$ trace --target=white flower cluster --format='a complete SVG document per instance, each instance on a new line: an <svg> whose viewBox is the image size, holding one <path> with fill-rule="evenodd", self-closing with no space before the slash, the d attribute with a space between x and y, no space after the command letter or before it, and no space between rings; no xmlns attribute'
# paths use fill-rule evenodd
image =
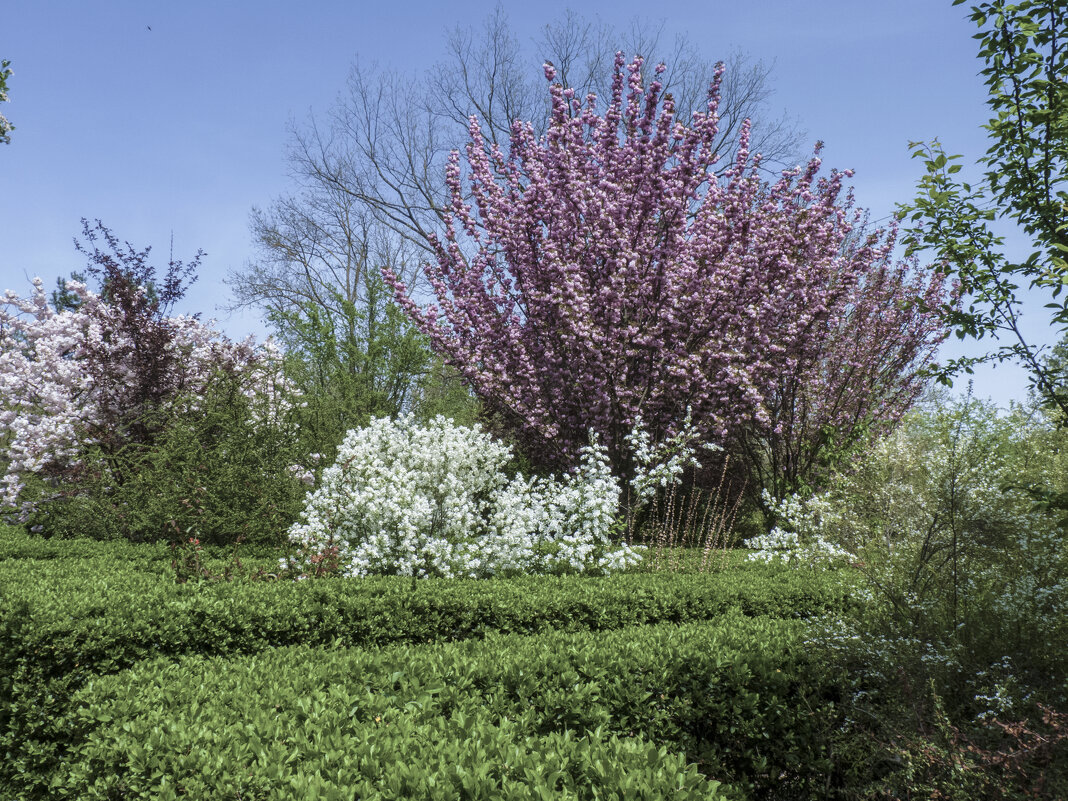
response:
<svg viewBox="0 0 1068 801"><path fill-rule="evenodd" d="M828 565L841 561L853 561L857 558L845 549L829 541L823 533L825 523L834 513L834 508L826 496L818 496L805 500L796 495L790 495L778 503L764 490L764 500L784 524L775 527L768 533L745 541L744 546L754 551L747 556L749 560L769 563L775 561L803 563L813 565Z"/></svg>
<svg viewBox="0 0 1068 801"><path fill-rule="evenodd" d="M692 421L692 410L688 409L681 429L673 436L654 444L641 418L637 418L630 432L624 437L635 464L635 473L630 483L639 503L649 502L655 495L658 488L665 488L679 483L686 467L699 467L701 463L697 457L694 444L698 438L698 432ZM718 451L723 449L714 443L701 443L706 450Z"/></svg>
<svg viewBox="0 0 1068 801"><path fill-rule="evenodd" d="M480 577L518 573L602 572L620 569L641 560L636 549L613 545L609 536L615 524L620 491L603 448L595 442L584 450L581 466L571 475L561 478L527 478L521 475L509 480L502 470L511 458L511 449L478 428L460 427L440 416L423 426L409 415L395 421L380 417L364 428L350 431L338 452L337 461L323 472L320 486L308 495L301 520L289 530L290 539L301 547L303 564L285 566L308 567L328 552L335 556L344 575L396 574L410 576Z"/></svg>

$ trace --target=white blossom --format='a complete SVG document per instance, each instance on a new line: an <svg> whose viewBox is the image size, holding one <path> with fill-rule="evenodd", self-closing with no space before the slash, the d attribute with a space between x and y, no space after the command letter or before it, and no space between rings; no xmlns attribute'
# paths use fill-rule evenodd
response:
<svg viewBox="0 0 1068 801"><path fill-rule="evenodd" d="M517 573L606 572L621 569L640 560L637 550L611 543L620 493L618 482L611 474L606 451L595 442L583 451L582 463L573 474L560 478L508 477L503 470L511 458L510 448L476 427L460 427L440 416L423 426L410 415L398 419L378 418L362 429L350 431L338 452L336 463L323 471L320 486L308 495L300 522L291 527L289 537L302 548L298 566L305 568L327 550L334 548L344 575L394 574L415 576L476 577Z"/></svg>

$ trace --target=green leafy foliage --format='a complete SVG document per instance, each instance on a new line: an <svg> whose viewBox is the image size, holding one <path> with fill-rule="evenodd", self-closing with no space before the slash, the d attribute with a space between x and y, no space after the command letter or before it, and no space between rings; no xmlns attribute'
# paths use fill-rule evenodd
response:
<svg viewBox="0 0 1068 801"><path fill-rule="evenodd" d="M369 273L365 280L364 294L358 306L335 289L323 288L326 298L321 302L306 301L292 308L271 310L269 318L286 350L286 376L301 393L301 404L293 413L303 452L317 454L324 465L331 462L347 431L364 426L374 417L395 417L411 409L423 420L438 414L462 421L473 421L477 414L477 404L455 375L446 370L431 352L425 340L391 299L380 275Z"/></svg>
<svg viewBox="0 0 1068 801"><path fill-rule="evenodd" d="M854 745L865 740L881 744L857 772L857 787L868 787L870 797L898 797L913 791L944 798L1063 798L1068 790L1068 773L1056 766L1068 763L1068 663L1068 554L1059 512L1034 499L1027 490L1035 485L1065 492L1065 432L1044 417L1040 409L1017 407L1006 413L976 399L935 396L934 401L910 416L894 435L880 443L849 475L840 476L828 492L805 500L787 517L803 544L822 539L843 550L837 558L853 566L865 583L853 614L828 626L818 639L845 665L856 682L848 696L855 724L845 739Z"/></svg>
<svg viewBox="0 0 1068 801"><path fill-rule="evenodd" d="M307 488L296 473L311 473L293 419L267 421L269 400L246 395L242 376L220 373L202 396L151 414L155 438L144 446L130 445L112 453L87 445L78 477L58 489L46 480L27 476L27 496L44 500L28 522L57 538L126 539L135 542L181 541L193 535L209 544L231 544L240 540L257 546L283 543L287 527L297 518Z"/></svg>
<svg viewBox="0 0 1068 801"><path fill-rule="evenodd" d="M986 170L977 185L961 179L961 155L948 155L939 142L911 144L914 157L924 160L925 174L918 183L916 198L901 211L913 224L906 239L912 251L927 250L959 280L965 306L945 305L943 315L961 339L1005 336L1009 341L988 357L956 359L936 371L943 382L980 361L1016 359L1028 368L1037 393L1068 412L1053 375L1042 362L1040 344L1027 341L1020 327L1021 283L1050 293L1052 322L1063 331L1068 325L1068 296L1060 296L1068 281L1068 226L1064 225L1068 201L1068 14L1060 0L991 1L972 6L971 18L983 30L977 35L992 115L986 126L992 144L977 163ZM1004 239L992 226L1000 218L1016 223L1032 240L1034 251L1024 261L1014 262L1004 251Z"/></svg>
<svg viewBox="0 0 1068 801"><path fill-rule="evenodd" d="M1 539L7 558L0 565L0 748L5 754L0 781L19 788L25 798L47 798L51 771L64 762L70 735L70 697L84 685L153 657L192 654L232 656L256 653L275 646L368 646L482 638L494 632L603 631L653 623L710 620L735 607L747 615L806 616L848 605L849 588L830 576L821 581L762 566L715 574L625 574L597 579L547 577L489 581L379 579L176 583L167 547L79 542L80 557L62 556L55 541L47 543L11 533ZM206 562L214 573L224 568L227 549L209 547ZM269 567L265 552L254 553L244 561L252 568Z"/></svg>
<svg viewBox="0 0 1068 801"><path fill-rule="evenodd" d="M834 718L835 677L804 652L798 622L745 618L736 613L713 622L687 625L629 628L607 634L492 635L483 641L372 650L273 649L250 658L154 661L94 683L78 695L74 727L85 736L74 752L67 787L77 797L164 798L165 788L198 798L232 797L238 792L274 798L282 787L301 787L317 774L330 790L384 798L537 797L539 786L555 797L712 798L718 781L707 782L685 762L696 762L702 773L760 797L809 794L827 771L826 736Z"/></svg>
<svg viewBox="0 0 1068 801"><path fill-rule="evenodd" d="M306 451L320 453L329 461L347 430L365 425L372 417L397 415L410 404L412 386L430 360L429 352L419 335L392 304L386 305L380 279L369 286L370 298L359 307L334 289L325 305L308 301L293 309L272 311L270 319L287 353L286 372L302 393L304 405L299 413L301 434Z"/></svg>
<svg viewBox="0 0 1068 801"><path fill-rule="evenodd" d="M1065 434L1054 429L1037 411L1017 408L1008 413L969 397L957 401L942 397L910 417L899 431L881 443L851 475L840 477L832 491L808 502L810 514L801 525L847 548L868 579L873 595L863 609L871 621L885 619L890 633L931 644L951 654L961 674L974 673L1012 653L1016 677L1030 687L1051 689L1068 676L1059 664L1068 629L1068 555L1056 516L1037 506L1025 489L1035 484L1065 489L1063 467L1057 452L1063 449ZM982 692L961 675L949 675L940 693L957 688L962 702Z"/></svg>

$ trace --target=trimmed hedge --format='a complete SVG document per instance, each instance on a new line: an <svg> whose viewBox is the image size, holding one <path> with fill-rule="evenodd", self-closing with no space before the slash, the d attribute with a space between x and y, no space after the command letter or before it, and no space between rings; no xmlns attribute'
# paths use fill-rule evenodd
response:
<svg viewBox="0 0 1068 801"><path fill-rule="evenodd" d="M91 682L74 699L73 729L77 734L70 761L51 789L56 797L156 799L289 798L719 798L722 792L685 765L696 762L704 775L733 785L732 796L804 798L823 791L829 771L828 737L834 725L838 678L806 653L802 622L744 617L736 611L716 621L677 626L635 627L609 633L547 633L534 636L492 635L484 640L371 650L291 647L236 659L205 657L148 661L131 670Z"/></svg>
<svg viewBox="0 0 1068 801"><path fill-rule="evenodd" d="M0 524L0 564L10 569L14 567L13 562L31 560L91 561L102 565L109 562L114 567L127 569L134 565L156 572L173 572L169 564L173 554L167 543L132 543L125 540L102 541L87 539L46 538L29 534L22 528ZM278 548L241 545L239 551L242 561L265 562L274 566L278 565ZM203 556L214 562L225 562L232 558L235 547L204 545Z"/></svg>
<svg viewBox="0 0 1068 801"><path fill-rule="evenodd" d="M848 602L849 588L835 578L759 566L710 575L628 574L602 578L563 577L476 581L395 578L176 584L169 568L169 550L161 559L160 548L96 542L86 558L66 558L59 543L41 540L0 563L0 788L13 787L18 798L49 798L50 772L65 760L70 736L70 697L94 677L119 672L147 658L196 654L238 656L277 646L371 646L480 638L495 632L604 631L645 624L710 620L735 607L749 615L806 616L843 608Z"/></svg>
<svg viewBox="0 0 1068 801"><path fill-rule="evenodd" d="M114 562L99 564L94 560L24 560L0 564L0 676L26 672L47 677L115 672L153 655L197 653L235 655L287 644L377 645L463 639L498 631L528 633L549 630L609 630L631 625L708 620L735 606L752 616L803 617L843 608L848 602L849 587L834 577L764 568L717 574L627 574L608 577L546 577L500 580L418 580L395 578L176 584L170 576Z"/></svg>

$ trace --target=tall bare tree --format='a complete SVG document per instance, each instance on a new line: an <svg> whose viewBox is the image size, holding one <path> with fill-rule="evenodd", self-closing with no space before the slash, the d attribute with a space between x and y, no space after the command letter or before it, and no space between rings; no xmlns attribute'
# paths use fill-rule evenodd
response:
<svg viewBox="0 0 1068 801"><path fill-rule="evenodd" d="M263 309L290 354L297 357L290 367L291 376L310 398L309 427L322 432L320 452L368 414L395 414L411 406L420 379L430 370L432 359L426 343L392 301L392 293L381 278L379 268L386 265L404 270L412 246L398 237L386 235L369 210L350 195L332 186L307 182L299 194L278 198L267 210L253 208L249 225L260 257L229 277L236 306L257 306Z"/></svg>
<svg viewBox="0 0 1068 801"><path fill-rule="evenodd" d="M543 128L547 121L548 101L540 66L545 60L555 64L558 79L582 96L591 93L608 98L614 51L643 54L647 65L663 62L669 67L662 80L684 116L704 107L715 63L682 34L670 40L663 27L635 20L624 33L569 11L561 20L546 25L526 47L509 26L505 12L500 5L479 28L457 27L446 34L445 57L423 75L407 75L357 61L351 70L346 91L328 116L293 130L291 165L298 176L351 197L389 231L420 249L430 251L429 235L439 229L444 202L444 164L449 152L467 142L468 116L478 116L489 143L506 145L512 121L519 118ZM802 135L787 118L769 112L771 67L735 52L727 57L720 107L720 141L726 147L737 140L737 130L746 117L753 121L752 151L763 153L765 166L795 162Z"/></svg>

